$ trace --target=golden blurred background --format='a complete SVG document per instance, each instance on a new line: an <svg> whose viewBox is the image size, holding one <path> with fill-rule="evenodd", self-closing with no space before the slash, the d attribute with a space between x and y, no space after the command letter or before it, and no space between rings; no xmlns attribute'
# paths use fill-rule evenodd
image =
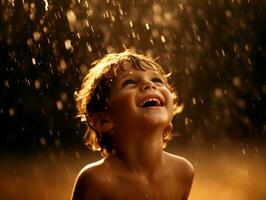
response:
<svg viewBox="0 0 266 200"><path fill-rule="evenodd" d="M266 200L266 166L265 149L244 149L239 148L234 145L228 145L226 146L220 146L210 149L200 147L187 150L179 150L169 147L169 151L183 156L190 160L194 165L196 173L189 200ZM60 152L56 154L43 154L25 157L18 157L14 158L10 157L2 159L2 163L0 167L0 193L1 199L16 200L14 199L41 200L52 200L50 199L62 200L71 199L71 194L75 179L80 169L89 163L95 161L100 158L97 153L85 152L81 154L69 151L64 153Z"/></svg>

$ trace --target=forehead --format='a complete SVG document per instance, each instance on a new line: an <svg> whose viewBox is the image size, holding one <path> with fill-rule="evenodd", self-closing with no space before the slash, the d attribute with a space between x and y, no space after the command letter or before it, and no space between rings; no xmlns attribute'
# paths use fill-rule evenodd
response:
<svg viewBox="0 0 266 200"><path fill-rule="evenodd" d="M119 65L115 68L113 68L111 73L114 78L119 78L123 76L134 74L135 71L143 71L147 72L161 76L163 76L163 75L159 68L154 65L152 65L148 63L143 64L143 63L137 65L137 64L129 62L130 61L124 61L123 63Z"/></svg>

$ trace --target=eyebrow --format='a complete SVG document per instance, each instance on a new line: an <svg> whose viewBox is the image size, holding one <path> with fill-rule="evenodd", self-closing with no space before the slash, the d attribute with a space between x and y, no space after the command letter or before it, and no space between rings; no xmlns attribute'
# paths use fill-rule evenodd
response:
<svg viewBox="0 0 266 200"><path fill-rule="evenodd" d="M122 79L128 76L129 75L133 75L130 73L126 73L122 75L118 78L121 79Z"/></svg>

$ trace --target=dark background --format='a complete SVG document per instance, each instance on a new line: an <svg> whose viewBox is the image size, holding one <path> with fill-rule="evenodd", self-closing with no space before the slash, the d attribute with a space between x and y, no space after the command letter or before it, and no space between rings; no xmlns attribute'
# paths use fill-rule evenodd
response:
<svg viewBox="0 0 266 200"><path fill-rule="evenodd" d="M59 159L62 165L69 170L75 162L84 164L91 152L87 150L82 141L84 127L75 117L76 113L74 94L79 88L82 79L90 67L90 63L109 52L119 52L127 48L135 48L158 59L158 62L172 72L172 82L178 93L180 102L185 106L183 112L174 118L176 136L169 145L169 150L176 151L194 160L195 167L202 166L202 152L215 157L226 151L240 153L235 156L249 156L247 162L254 160L263 163L260 169L265 172L265 145L266 133L265 112L266 76L265 67L266 50L265 45L266 23L266 2L262 0L230 0L210 1L204 0L184 1L153 0L111 1L89 0L71 1L1 0L0 5L0 87L1 91L0 102L1 137L0 144L2 167L12 170L9 180L19 176L17 171L23 173L23 163L28 162L26 170L32 170L29 159L33 159L35 163L51 163L53 167ZM40 171L33 176L39 178ZM72 175L69 184L74 180ZM7 185L5 192L9 190ZM20 178L22 184L24 179Z"/></svg>

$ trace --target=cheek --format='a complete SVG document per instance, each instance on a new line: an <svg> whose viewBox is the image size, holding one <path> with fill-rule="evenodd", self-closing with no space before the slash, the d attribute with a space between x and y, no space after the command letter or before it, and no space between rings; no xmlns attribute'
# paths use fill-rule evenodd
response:
<svg viewBox="0 0 266 200"><path fill-rule="evenodd" d="M167 89L165 89L164 92L164 94L166 98L167 102L169 102L169 104L173 104L173 100L174 98L171 92Z"/></svg>
<svg viewBox="0 0 266 200"><path fill-rule="evenodd" d="M110 105L109 103L112 112L115 113L121 114L127 110L129 109L129 108L132 104L133 99L131 95L127 94L122 94L124 95L118 95L114 97L110 100Z"/></svg>
<svg viewBox="0 0 266 200"><path fill-rule="evenodd" d="M170 112L173 113L174 107L174 98L172 94L168 89L165 93L165 94L167 101L167 105Z"/></svg>
<svg viewBox="0 0 266 200"><path fill-rule="evenodd" d="M113 98L109 105L111 113L111 115L114 126L115 127L119 129L119 126L121 129L121 126L126 126L128 120L130 120L130 115L131 117L135 109L133 103L132 98L128 98L130 97L126 95L121 98L121 96ZM122 124L120 123L123 122Z"/></svg>

